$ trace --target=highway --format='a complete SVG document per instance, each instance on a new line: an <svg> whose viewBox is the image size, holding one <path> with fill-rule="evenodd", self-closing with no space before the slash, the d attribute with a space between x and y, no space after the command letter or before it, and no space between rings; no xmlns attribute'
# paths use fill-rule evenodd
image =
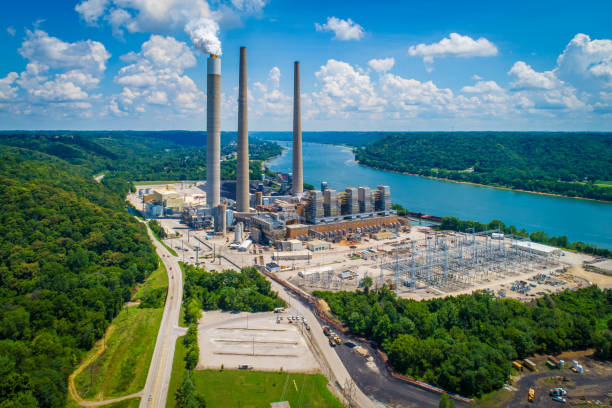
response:
<svg viewBox="0 0 612 408"><path fill-rule="evenodd" d="M176 342L177 338L185 334L187 329L178 326L183 293L183 282L181 270L178 262L178 258L171 255L164 246L159 243L152 234L151 229L147 226L148 233L156 249L157 253L163 261L167 271L169 284L167 297L154 351L148 373L139 408L162 408L166 406Z"/></svg>

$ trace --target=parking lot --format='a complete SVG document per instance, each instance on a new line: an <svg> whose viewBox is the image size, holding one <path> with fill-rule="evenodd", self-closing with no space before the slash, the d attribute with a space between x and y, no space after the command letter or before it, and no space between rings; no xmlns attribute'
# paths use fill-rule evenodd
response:
<svg viewBox="0 0 612 408"><path fill-rule="evenodd" d="M319 367L299 330L305 330L303 323L296 321L289 323L288 318L291 314L266 312L260 313L234 313L213 311L204 313L199 322L198 333L198 338L200 349L200 358L196 369L218 369L222 366L227 369L247 368L256 370L273 371L304 372L319 372Z"/></svg>

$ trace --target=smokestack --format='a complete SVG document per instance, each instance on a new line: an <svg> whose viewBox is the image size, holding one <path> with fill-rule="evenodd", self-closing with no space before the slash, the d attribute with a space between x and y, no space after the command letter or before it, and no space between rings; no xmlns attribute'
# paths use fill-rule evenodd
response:
<svg viewBox="0 0 612 408"><path fill-rule="evenodd" d="M220 107L221 63L220 58L216 55L211 54L208 59L207 64L207 167L207 203L210 208L216 208L220 203Z"/></svg>
<svg viewBox="0 0 612 408"><path fill-rule="evenodd" d="M239 85L238 112L238 125L237 168L236 177L237 181L236 190L236 197L237 211L242 212L247 212L250 210L249 189L249 162L248 139L248 112L247 89L247 74L246 47L240 47L240 62Z"/></svg>
<svg viewBox="0 0 612 408"><path fill-rule="evenodd" d="M303 177L302 154L302 140L300 90L300 65L299 61L295 61L294 66L294 96L293 119L293 173L292 190L293 194L303 193Z"/></svg>

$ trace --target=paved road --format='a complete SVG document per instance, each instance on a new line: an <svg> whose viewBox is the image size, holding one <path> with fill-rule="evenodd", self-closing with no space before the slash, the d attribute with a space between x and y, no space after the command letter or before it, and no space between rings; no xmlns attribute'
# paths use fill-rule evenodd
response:
<svg viewBox="0 0 612 408"><path fill-rule="evenodd" d="M369 345L358 341L348 336L338 333L343 340L343 344L334 348L338 354L357 385L368 395L393 407L416 408L438 408L441 395L436 392L413 385L392 377L388 372L383 362ZM359 355L351 346L360 346L366 348L374 358L375 368L368 367L363 356ZM455 401L457 407L469 407L471 404Z"/></svg>
<svg viewBox="0 0 612 408"><path fill-rule="evenodd" d="M312 312L309 307L304 305L299 298L288 292L284 287L273 281L272 282L272 289L278 292L280 297L291 305L291 308L304 317L308 322L311 328L310 333L312 334L311 338L315 344L315 346L321 353L319 357L321 357L327 369L331 370L331 375L341 389L351 389L350 394L353 406L357 406L363 408L372 408L384 406L371 399L367 396L357 387L343 363L336 352L329 346L328 339L324 334L321 326L318 320Z"/></svg>
<svg viewBox="0 0 612 408"><path fill-rule="evenodd" d="M174 396L168 396L168 392L177 337L185 335L186 329L178 326L179 316L183 293L183 285L182 274L178 262L178 258L171 255L164 246L159 243L153 236L149 228L147 227L148 232L152 242L155 246L158 254L166 266L169 280L168 293L162 319L157 337L155 348L149 369L145 386L142 393L140 408L162 408L166 406L166 399Z"/></svg>

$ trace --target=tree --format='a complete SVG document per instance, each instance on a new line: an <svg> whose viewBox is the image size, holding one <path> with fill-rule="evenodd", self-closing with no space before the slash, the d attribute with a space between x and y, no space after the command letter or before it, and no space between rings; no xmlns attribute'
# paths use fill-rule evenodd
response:
<svg viewBox="0 0 612 408"><path fill-rule="evenodd" d="M183 380L175 394L175 399L177 403L177 408L205 408L206 406L205 401L203 397L197 393L190 374L186 372L184 375Z"/></svg>
<svg viewBox="0 0 612 408"><path fill-rule="evenodd" d="M442 394L442 395L439 402L439 408L455 408L456 406L455 401L446 394Z"/></svg>
<svg viewBox="0 0 612 408"><path fill-rule="evenodd" d="M363 287L365 293L367 294L369 291L370 287L372 287L373 283L373 281L371 277L367 276L368 277L363 278L361 282L361 286Z"/></svg>

